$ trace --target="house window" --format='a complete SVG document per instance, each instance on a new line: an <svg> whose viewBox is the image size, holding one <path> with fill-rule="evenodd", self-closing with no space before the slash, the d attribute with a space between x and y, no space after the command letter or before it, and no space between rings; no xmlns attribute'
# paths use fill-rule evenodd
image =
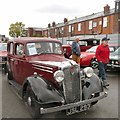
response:
<svg viewBox="0 0 120 120"><path fill-rule="evenodd" d="M74 26L72 26L72 33L74 30Z"/></svg>
<svg viewBox="0 0 120 120"><path fill-rule="evenodd" d="M103 20L103 27L107 27L107 17L104 17Z"/></svg>
<svg viewBox="0 0 120 120"><path fill-rule="evenodd" d="M69 25L69 32L71 32L71 25Z"/></svg>
<svg viewBox="0 0 120 120"><path fill-rule="evenodd" d="M57 29L55 29L55 36L57 33Z"/></svg>
<svg viewBox="0 0 120 120"><path fill-rule="evenodd" d="M62 26L61 30L63 31L64 29Z"/></svg>
<svg viewBox="0 0 120 120"><path fill-rule="evenodd" d="M99 25L102 25L102 21L99 21Z"/></svg>
<svg viewBox="0 0 120 120"><path fill-rule="evenodd" d="M92 21L89 21L89 30L92 29Z"/></svg>
<svg viewBox="0 0 120 120"><path fill-rule="evenodd" d="M81 23L79 23L78 26L78 31L81 31Z"/></svg>
<svg viewBox="0 0 120 120"><path fill-rule="evenodd" d="M97 27L97 22L93 22L93 27Z"/></svg>

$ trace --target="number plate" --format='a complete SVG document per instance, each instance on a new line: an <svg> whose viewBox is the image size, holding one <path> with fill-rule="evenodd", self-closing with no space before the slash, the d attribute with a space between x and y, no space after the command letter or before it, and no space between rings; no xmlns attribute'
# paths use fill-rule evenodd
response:
<svg viewBox="0 0 120 120"><path fill-rule="evenodd" d="M72 115L72 114L84 111L88 110L90 108L91 104L85 104L85 105L74 107L66 110L66 115Z"/></svg>

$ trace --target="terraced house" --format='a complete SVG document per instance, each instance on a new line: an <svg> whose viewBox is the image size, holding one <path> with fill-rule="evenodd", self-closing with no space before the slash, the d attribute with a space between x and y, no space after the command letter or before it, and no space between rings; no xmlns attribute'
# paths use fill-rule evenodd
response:
<svg viewBox="0 0 120 120"><path fill-rule="evenodd" d="M116 39L118 40L118 35L120 32L120 0L116 0L115 3L115 8L113 8L111 9L109 5L104 6L103 12L93 13L90 15L85 16L78 18L72 19L74 20L69 20L66 18L64 18L63 22L57 24L54 22L51 24L49 23L47 28L41 29L41 34L42 36L46 36L48 37L62 39L63 41L67 39L74 39L74 37L78 36L82 38L91 37L101 38L102 37L106 35L109 35L113 40ZM28 31L28 33L30 32L29 36L34 36L32 35L37 33L36 32L34 28L31 28L33 32Z"/></svg>

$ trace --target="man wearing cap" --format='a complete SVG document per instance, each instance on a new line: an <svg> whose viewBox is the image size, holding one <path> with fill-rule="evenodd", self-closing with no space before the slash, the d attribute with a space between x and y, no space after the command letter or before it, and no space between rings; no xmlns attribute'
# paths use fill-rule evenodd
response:
<svg viewBox="0 0 120 120"><path fill-rule="evenodd" d="M102 43L98 46L96 50L96 55L95 53L96 57L96 58L98 62L99 75L98 76L102 79L103 83L104 88L105 87L110 85L108 84L106 78L106 74L105 70L108 62L109 62L109 56L110 52L108 44L108 40L111 40L109 38L105 37L103 38L102 39Z"/></svg>
<svg viewBox="0 0 120 120"><path fill-rule="evenodd" d="M80 39L78 38L76 38L74 42L72 44L72 61L73 59L76 63L80 64L80 53L81 55L79 42Z"/></svg>

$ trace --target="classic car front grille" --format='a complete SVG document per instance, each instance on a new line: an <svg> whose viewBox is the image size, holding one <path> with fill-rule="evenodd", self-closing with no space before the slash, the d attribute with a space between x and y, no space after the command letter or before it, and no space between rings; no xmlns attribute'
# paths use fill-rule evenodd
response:
<svg viewBox="0 0 120 120"><path fill-rule="evenodd" d="M118 60L111 60L110 59L109 64L113 64L118 65L119 64Z"/></svg>
<svg viewBox="0 0 120 120"><path fill-rule="evenodd" d="M80 82L80 75L79 71L78 66L73 66L70 68L66 68L64 69L65 77L63 85L64 95L66 99L67 104L68 103L71 103L80 101L80 85L81 87Z"/></svg>

